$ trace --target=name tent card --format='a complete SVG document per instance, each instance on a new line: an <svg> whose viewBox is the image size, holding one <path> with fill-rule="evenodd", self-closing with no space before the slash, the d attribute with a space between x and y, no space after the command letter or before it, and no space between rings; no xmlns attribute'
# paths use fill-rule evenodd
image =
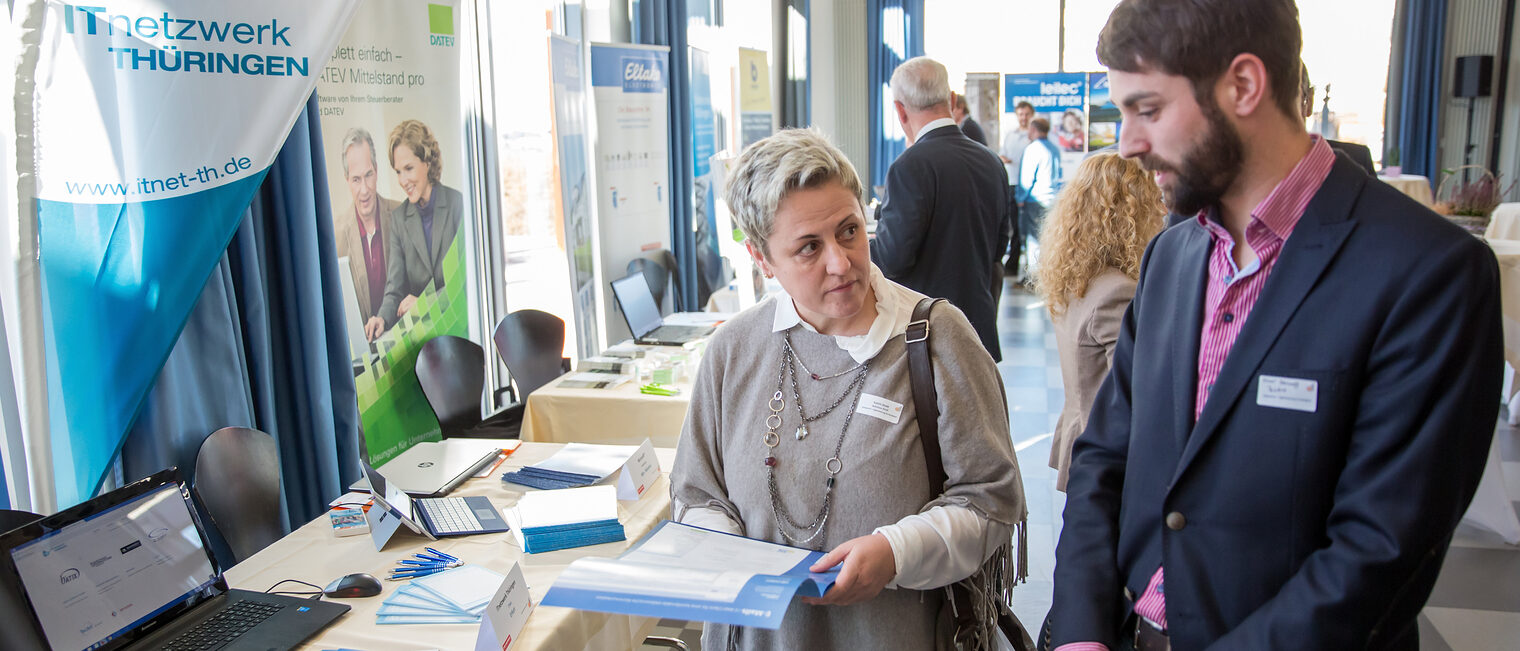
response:
<svg viewBox="0 0 1520 651"><path fill-rule="evenodd" d="M520 565L514 563L484 612L475 647L475 651L507 651L520 634L532 608L531 597Z"/></svg>
<svg viewBox="0 0 1520 651"><path fill-rule="evenodd" d="M617 499L625 501L637 500L658 478L661 470L650 439L646 438L622 468L617 486Z"/></svg>

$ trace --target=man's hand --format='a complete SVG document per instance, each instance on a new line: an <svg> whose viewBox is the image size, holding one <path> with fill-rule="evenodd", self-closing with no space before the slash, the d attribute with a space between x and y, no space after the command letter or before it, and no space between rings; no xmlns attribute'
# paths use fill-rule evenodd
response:
<svg viewBox="0 0 1520 651"><path fill-rule="evenodd" d="M383 319L378 316L372 316L366 323L364 327L365 337L370 341L376 340L383 332L385 328Z"/></svg>
<svg viewBox="0 0 1520 651"><path fill-rule="evenodd" d="M418 298L414 295L408 295L399 302L397 309L397 316L399 317L406 314L415 304Z"/></svg>
<svg viewBox="0 0 1520 651"><path fill-rule="evenodd" d="M843 562L843 566L833 586L822 598L802 597L803 602L814 605L847 605L867 601L875 597L896 574L895 558L890 545L886 538L878 533L851 539L832 550L809 569L813 572L823 572Z"/></svg>

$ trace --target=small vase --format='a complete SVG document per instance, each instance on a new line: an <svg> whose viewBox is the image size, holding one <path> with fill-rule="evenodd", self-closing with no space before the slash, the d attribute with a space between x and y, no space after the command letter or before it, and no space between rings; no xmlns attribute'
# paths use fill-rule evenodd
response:
<svg viewBox="0 0 1520 651"><path fill-rule="evenodd" d="M1389 166L1384 166L1382 172L1382 176L1393 177L1401 176L1402 172L1401 166L1397 165L1393 165Z"/></svg>

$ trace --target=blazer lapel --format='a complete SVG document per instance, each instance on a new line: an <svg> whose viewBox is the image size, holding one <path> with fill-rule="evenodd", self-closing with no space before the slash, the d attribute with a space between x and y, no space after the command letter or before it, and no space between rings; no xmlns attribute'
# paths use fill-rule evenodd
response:
<svg viewBox="0 0 1520 651"><path fill-rule="evenodd" d="M442 266L443 253L451 242L443 235L455 231L448 222L451 218L451 208L448 194L442 191L442 185L435 185L433 190L434 208L434 220L432 246L428 259L430 264L430 268L436 269Z"/></svg>
<svg viewBox="0 0 1520 651"><path fill-rule="evenodd" d="M1201 414L1186 443L1174 477L1174 482L1218 429L1227 413L1234 407L1289 320L1318 281L1356 225L1349 213L1367 178L1345 161L1337 161L1326 181L1315 195L1287 241L1245 325L1228 355ZM1189 374L1196 383L1196 366Z"/></svg>
<svg viewBox="0 0 1520 651"><path fill-rule="evenodd" d="M1182 301L1174 336L1170 338L1172 349L1169 359L1179 366L1172 374L1174 381L1174 432L1177 439L1177 449L1182 449L1193 426L1194 410L1194 399L1196 395L1197 369L1207 277L1207 270L1212 241L1205 230L1195 225L1183 225L1190 239L1182 247L1179 258L1181 266L1179 291Z"/></svg>
<svg viewBox="0 0 1520 651"><path fill-rule="evenodd" d="M403 215L402 224L397 225L404 229L407 235L406 239L416 251L417 255L424 259L428 259L427 241L423 231L419 211L415 203L407 202Z"/></svg>

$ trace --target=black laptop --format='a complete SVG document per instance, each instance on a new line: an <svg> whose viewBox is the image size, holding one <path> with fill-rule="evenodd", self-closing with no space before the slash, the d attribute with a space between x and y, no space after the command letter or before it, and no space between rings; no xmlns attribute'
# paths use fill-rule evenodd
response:
<svg viewBox="0 0 1520 651"><path fill-rule="evenodd" d="M655 302L643 274L636 273L611 282L613 293L628 326L637 344L680 346L707 336L715 330L710 326L686 326L664 325L658 306Z"/></svg>
<svg viewBox="0 0 1520 651"><path fill-rule="evenodd" d="M294 648L349 610L347 605L228 588L221 571L208 549L206 535L190 506L189 495L176 469L172 468L0 536L0 584L20 586L29 626L53 651L218 649L263 651Z"/></svg>

